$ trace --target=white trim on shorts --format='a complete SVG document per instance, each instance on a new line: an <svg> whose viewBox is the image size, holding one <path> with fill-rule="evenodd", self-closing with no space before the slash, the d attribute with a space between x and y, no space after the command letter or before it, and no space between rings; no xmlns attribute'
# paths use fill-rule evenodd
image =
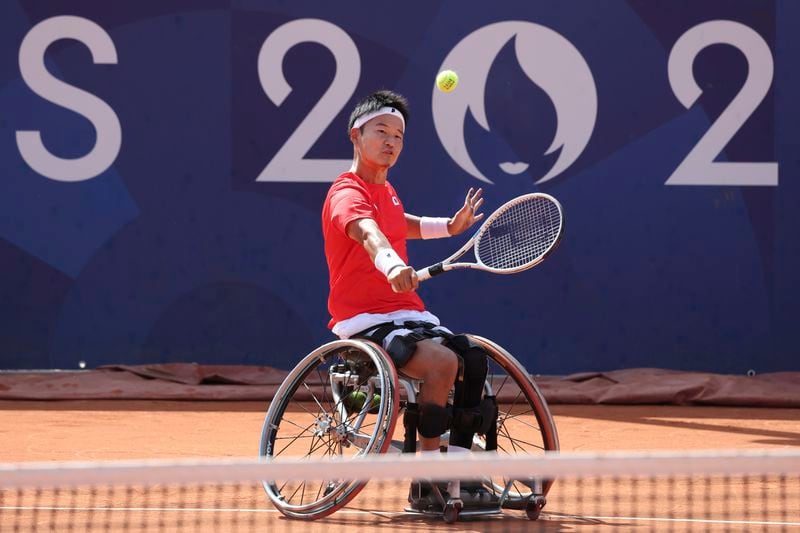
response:
<svg viewBox="0 0 800 533"><path fill-rule="evenodd" d="M333 327L332 332L344 340L357 333L367 330L373 326L390 322L400 325L407 321L420 321L435 324L433 330L453 334L450 330L440 325L439 318L427 311L405 310L400 310L385 314L363 313L339 322ZM387 348L392 339L399 335L408 335L412 330L400 328L390 332L383 340L383 349ZM443 340L440 336L431 340L441 343Z"/></svg>

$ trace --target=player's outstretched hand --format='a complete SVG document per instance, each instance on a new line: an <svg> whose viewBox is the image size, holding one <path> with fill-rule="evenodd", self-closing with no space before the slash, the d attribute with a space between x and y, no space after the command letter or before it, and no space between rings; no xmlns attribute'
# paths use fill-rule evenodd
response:
<svg viewBox="0 0 800 533"><path fill-rule="evenodd" d="M408 292L416 289L419 285L419 281L413 267L408 266L400 267L398 266L390 271L387 278L394 292L399 293Z"/></svg>
<svg viewBox="0 0 800 533"><path fill-rule="evenodd" d="M471 187L466 196L464 204L451 219L448 225L448 230L451 235L458 235L464 232L474 224L482 219L484 214L478 214L479 209L483 203L482 192L482 187L475 190Z"/></svg>

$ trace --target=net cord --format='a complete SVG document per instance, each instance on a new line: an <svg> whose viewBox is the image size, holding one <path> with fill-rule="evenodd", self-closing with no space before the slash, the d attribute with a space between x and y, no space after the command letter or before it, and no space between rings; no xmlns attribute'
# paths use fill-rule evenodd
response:
<svg viewBox="0 0 800 533"><path fill-rule="evenodd" d="M489 474L519 479L532 478L581 478L603 476L637 476L786 474L800 474L800 451L702 451L687 453L592 453L547 453L541 456L498 456L491 453L473 454L467 457L441 455L433 458L393 454L362 456L345 460L315 461L292 459L277 461L246 459L229 459L194 461L123 461L12 464L0 464L0 488L42 487L75 487L95 485L168 485L249 482L285 479L318 479L323 471L325 479L382 480L421 478L447 481L456 471L462 479L481 478Z"/></svg>

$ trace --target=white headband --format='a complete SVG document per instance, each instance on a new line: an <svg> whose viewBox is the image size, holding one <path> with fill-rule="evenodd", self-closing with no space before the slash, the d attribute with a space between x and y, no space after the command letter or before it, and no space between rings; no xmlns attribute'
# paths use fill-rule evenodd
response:
<svg viewBox="0 0 800 533"><path fill-rule="evenodd" d="M355 128L359 128L372 119L378 116L385 115L392 115L398 117L401 121L403 126L403 130L405 130L405 121L401 112L394 107L386 106L374 111L363 115L356 119L352 127Z"/></svg>

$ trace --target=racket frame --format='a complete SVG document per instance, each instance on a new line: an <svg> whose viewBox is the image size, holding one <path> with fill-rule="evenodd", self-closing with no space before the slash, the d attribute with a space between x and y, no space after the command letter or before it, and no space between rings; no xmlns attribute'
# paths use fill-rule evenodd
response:
<svg viewBox="0 0 800 533"><path fill-rule="evenodd" d="M416 272L419 281L425 281L444 272L457 269L475 269L500 274L513 274L529 269L539 264L553 252L559 245L564 233L564 222L563 209L559 201L549 194L537 192L527 194L513 198L495 210L492 214L460 249L443 261L424 268ZM518 267L502 269L486 266L475 253L475 263L459 262L453 262L465 254L469 249L474 247L480 236L490 227L493 222L510 208L517 204L536 197L545 198L557 206L559 213L560 224L557 237L545 251L532 261Z"/></svg>

